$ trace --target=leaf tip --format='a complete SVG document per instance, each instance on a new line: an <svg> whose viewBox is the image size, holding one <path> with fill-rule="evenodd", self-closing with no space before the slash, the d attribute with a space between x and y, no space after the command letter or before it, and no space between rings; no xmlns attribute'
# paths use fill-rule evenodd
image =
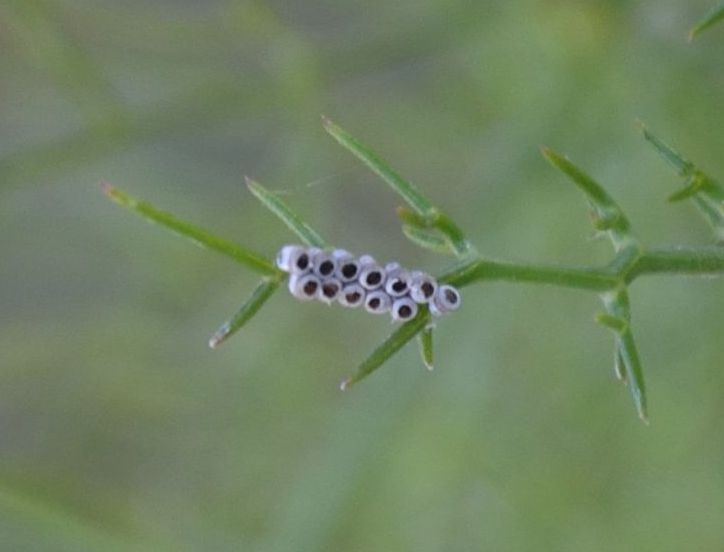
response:
<svg viewBox="0 0 724 552"><path fill-rule="evenodd" d="M321 117L322 125L325 131L334 136L337 134L340 129L330 118L322 114Z"/></svg>
<svg viewBox="0 0 724 552"><path fill-rule="evenodd" d="M107 195L111 196L115 189L111 183L105 180L101 180L100 183L101 190Z"/></svg>
<svg viewBox="0 0 724 552"><path fill-rule="evenodd" d="M542 156L552 165L562 171L566 172L566 169L563 168L568 164L567 160L564 156L559 154L554 150L550 147L546 146L542 146L540 149Z"/></svg>
<svg viewBox="0 0 724 552"><path fill-rule="evenodd" d="M344 392L348 390L350 386L354 383L353 382L351 378L348 378L344 380L339 384L339 390Z"/></svg>
<svg viewBox="0 0 724 552"><path fill-rule="evenodd" d="M225 328L221 331L216 332L208 341L209 348L213 349L217 349L225 340L226 336Z"/></svg>

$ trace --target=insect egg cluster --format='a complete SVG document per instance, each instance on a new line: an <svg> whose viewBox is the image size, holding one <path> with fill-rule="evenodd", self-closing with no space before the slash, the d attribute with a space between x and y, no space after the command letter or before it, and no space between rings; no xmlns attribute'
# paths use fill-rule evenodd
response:
<svg viewBox="0 0 724 552"><path fill-rule="evenodd" d="M369 254L356 257L342 249L327 250L297 245L285 245L278 253L276 263L280 269L290 274L288 285L291 294L299 300L318 300L328 304L335 302L347 307L363 307L369 312L376 314L390 313L393 321L406 321L415 317L420 305L427 304L431 313L437 316L456 310L461 302L460 293L452 286L438 283L432 276L420 271L408 271L395 262L380 265Z"/></svg>

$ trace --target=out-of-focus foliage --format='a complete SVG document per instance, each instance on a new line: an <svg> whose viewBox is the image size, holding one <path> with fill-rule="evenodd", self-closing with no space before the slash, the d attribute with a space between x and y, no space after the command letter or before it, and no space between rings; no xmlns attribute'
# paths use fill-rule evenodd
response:
<svg viewBox="0 0 724 552"><path fill-rule="evenodd" d="M637 135L633 121L640 116L713 177L724 175L721 32L687 45L686 32L709 7L707 2L437 1L411 2L146 2L10 0L0 6L0 227L3 237L0 270L0 541L8 550L503 550L718 549L724 539L721 419L724 414L721 334L724 291L721 280L650 279L630 290L640 352L646 360L652 426L644 427L631 415L627 398L612 381L609 337L592 321L593 297L573 291L492 283L465 289L463 309L439 323L435 336L435 372L424 371L411 344L364 384L339 394L337 382L391 331L385 321L364 314L297 303L280 293L224 347L210 351L207 338L253 291L258 275L146 225L107 204L97 186L103 178L269 256L291 235L256 202L243 184L243 173L285 192L323 235L343 247L438 272L446 260L413 247L399 232L395 197L326 136L318 121L323 112L368 141L458 222L483 253L500 257L588 264L608 259L607 244L587 239L588 223L576 195L537 155L542 142L572 156L620 200L645 244L704 244L712 239L691 205L664 201L680 184Z"/></svg>
<svg viewBox="0 0 724 552"><path fill-rule="evenodd" d="M690 33L690 39L692 40L698 36L698 35L724 20L724 3L714 9L698 23L693 28Z"/></svg>

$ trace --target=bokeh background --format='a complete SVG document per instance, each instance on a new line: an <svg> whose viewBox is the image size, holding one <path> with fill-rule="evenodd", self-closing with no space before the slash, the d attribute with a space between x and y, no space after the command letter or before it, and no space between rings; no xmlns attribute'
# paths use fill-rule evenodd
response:
<svg viewBox="0 0 724 552"><path fill-rule="evenodd" d="M719 27L687 45L687 30L710 9L710 1L409 0L391 2L4 0L0 10L0 549L17 551L176 550L329 551L613 550L720 550L724 544L724 343L724 281L650 277L632 286L635 327L649 386L651 426L639 423L626 390L613 379L611 336L592 322L599 305L595 294L498 282L465 289L463 309L438 324L435 372L426 373L412 344L348 394L336 386L391 331L386 321L357 312L297 302L279 292L244 330L215 352L205 346L209 335L242 304L258 278L249 271L147 223L107 201L97 185L101 179L270 256L292 236L243 188L244 173L277 190L337 245L436 272L452 261L417 249L401 236L393 211L399 201L378 179L324 134L318 117L324 113L372 146L458 220L482 252L493 257L574 264L604 263L610 256L608 243L592 240L583 197L539 156L540 145L551 145L591 172L620 200L646 244L705 244L713 238L690 204L668 205L664 199L680 182L641 139L634 122L638 117L714 175L724 175L724 35Z"/></svg>

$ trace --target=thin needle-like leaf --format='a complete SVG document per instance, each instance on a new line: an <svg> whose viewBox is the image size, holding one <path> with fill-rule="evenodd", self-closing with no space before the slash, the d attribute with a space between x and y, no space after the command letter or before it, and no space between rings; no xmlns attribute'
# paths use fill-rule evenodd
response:
<svg viewBox="0 0 724 552"><path fill-rule="evenodd" d="M248 322L259 310L263 305L273 294L280 284L280 280L264 278L255 289L250 297L234 315L231 319L222 325L209 340L209 347L216 348Z"/></svg>
<svg viewBox="0 0 724 552"><path fill-rule="evenodd" d="M461 229L447 216L438 209L412 184L401 177L384 161L373 151L353 137L346 131L327 118L323 117L323 125L326 131L338 142L369 167L379 176L397 193L405 200L415 214L419 216L426 226L438 229L446 238L458 257L471 257L475 252L473 245L465 238Z"/></svg>
<svg viewBox="0 0 724 552"><path fill-rule="evenodd" d="M635 342L631 331L628 330L620 336L619 345L620 353L626 369L626 381L629 382L629 387L638 415L643 422L648 424L647 404L643 372Z"/></svg>
<svg viewBox="0 0 724 552"><path fill-rule="evenodd" d="M433 331L434 327L428 318L428 323L418 335L420 346L421 357L425 366L429 370L433 370L434 366L433 341Z"/></svg>
<svg viewBox="0 0 724 552"><path fill-rule="evenodd" d="M646 141L650 143L654 148L677 172L681 176L690 176L694 171L695 167L692 162L685 158L670 146L651 133L643 123L639 122L638 125Z"/></svg>
<svg viewBox="0 0 724 552"><path fill-rule="evenodd" d="M632 245L635 241L630 232L630 223L622 210L602 186L567 159L549 148L543 148L542 153L549 162L569 177L587 196L595 212L596 221L595 225L598 230L607 230L616 250Z"/></svg>
<svg viewBox="0 0 724 552"><path fill-rule="evenodd" d="M180 235L189 239L201 247L216 251L259 273L272 276L280 274L279 270L269 261L259 254L239 245L214 235L206 230L181 220L169 213L158 209L149 203L131 196L105 181L102 185L104 191L109 198L118 204L135 212L147 220L163 226Z"/></svg>
<svg viewBox="0 0 724 552"><path fill-rule="evenodd" d="M673 202L688 198L692 199L704 217L713 229L718 239L724 239L724 187L697 167L694 163L684 157L665 142L653 135L643 124L639 123L644 137L653 147L661 157L674 167L678 174L686 179L684 188L669 196L669 201Z"/></svg>
<svg viewBox="0 0 724 552"><path fill-rule="evenodd" d="M324 116L322 119L325 130L339 143L369 167L406 201L415 212L424 217L433 218L437 210L421 193L414 185L404 179L373 151L353 137L346 131Z"/></svg>
<svg viewBox="0 0 724 552"><path fill-rule="evenodd" d="M706 181L696 175L688 178L684 187L668 196L667 200L672 203L682 201L691 198L701 191Z"/></svg>
<svg viewBox="0 0 724 552"><path fill-rule="evenodd" d="M693 40L703 31L724 20L724 3L722 5L714 9L690 31L689 39Z"/></svg>
<svg viewBox="0 0 724 552"><path fill-rule="evenodd" d="M604 294L602 298L608 314L598 316L597 321L612 330L616 336L616 361L615 368L618 375L622 364L624 379L628 384L637 412L642 421L648 424L646 393L643 372L638 352L630 326L630 307L628 293L623 288L610 293Z"/></svg>
<svg viewBox="0 0 724 552"><path fill-rule="evenodd" d="M351 376L343 381L340 386L340 390L346 390L352 385L363 379L374 371L412 339L417 333L421 331L428 322L428 314L425 310L421 310L415 318L401 326L379 346L357 369Z"/></svg>
<svg viewBox="0 0 724 552"><path fill-rule="evenodd" d="M630 225L622 210L604 188L588 175L581 170L569 160L549 148L543 148L542 152L545 158L553 165L565 174L584 192L595 207L607 213L615 214L616 218L616 228L622 230L627 230Z"/></svg>
<svg viewBox="0 0 724 552"><path fill-rule="evenodd" d="M325 241L317 232L298 215L282 200L275 194L257 182L248 177L245 178L247 186L251 192L260 202L277 216L281 220L307 245L322 248L326 247Z"/></svg>

